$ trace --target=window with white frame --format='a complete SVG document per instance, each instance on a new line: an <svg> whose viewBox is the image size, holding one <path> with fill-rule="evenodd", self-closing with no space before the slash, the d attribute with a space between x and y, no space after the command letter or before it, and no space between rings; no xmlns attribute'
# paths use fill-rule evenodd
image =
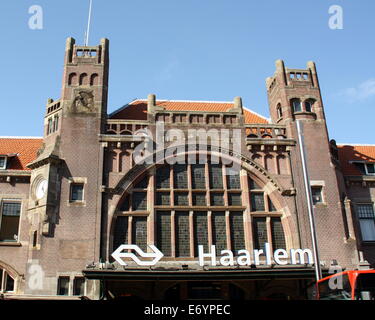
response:
<svg viewBox="0 0 375 320"><path fill-rule="evenodd" d="M322 186L312 186L311 188L313 204L314 205L321 203L323 203Z"/></svg>
<svg viewBox="0 0 375 320"><path fill-rule="evenodd" d="M1 293L10 292L14 292L15 288L15 281L9 274L4 268L3 270L0 266L0 291Z"/></svg>
<svg viewBox="0 0 375 320"><path fill-rule="evenodd" d="M3 156L0 156L0 170L5 170L7 166L7 157Z"/></svg>
<svg viewBox="0 0 375 320"><path fill-rule="evenodd" d="M1 202L0 211L0 242L11 242L18 241L19 224L20 220L21 206L21 202L16 200L5 200Z"/></svg>
<svg viewBox="0 0 375 320"><path fill-rule="evenodd" d="M357 212L363 241L375 241L375 218L374 207L373 203L369 203L365 204L358 204L356 205L357 209Z"/></svg>
<svg viewBox="0 0 375 320"><path fill-rule="evenodd" d="M375 175L375 163L369 163L353 161L352 163L354 164L363 175Z"/></svg>

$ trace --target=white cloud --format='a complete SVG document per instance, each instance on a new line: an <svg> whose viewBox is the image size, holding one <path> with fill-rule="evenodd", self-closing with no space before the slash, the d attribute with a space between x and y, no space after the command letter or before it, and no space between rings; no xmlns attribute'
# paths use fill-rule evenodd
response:
<svg viewBox="0 0 375 320"><path fill-rule="evenodd" d="M373 78L365 81L360 84L356 87L348 88L339 93L340 96L343 96L347 98L353 102L355 101L364 100L370 97L375 96L375 78Z"/></svg>

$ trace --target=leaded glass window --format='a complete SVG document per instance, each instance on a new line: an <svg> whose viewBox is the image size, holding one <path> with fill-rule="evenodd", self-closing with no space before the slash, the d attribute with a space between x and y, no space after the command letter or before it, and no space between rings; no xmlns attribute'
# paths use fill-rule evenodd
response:
<svg viewBox="0 0 375 320"><path fill-rule="evenodd" d="M158 249L166 256L171 256L171 213L169 212L158 212L157 215L157 239Z"/></svg>
<svg viewBox="0 0 375 320"><path fill-rule="evenodd" d="M203 245L205 253L208 249L208 229L207 216L207 212L194 212L193 220L194 222L194 240L195 252L195 256L198 256L198 245Z"/></svg>
<svg viewBox="0 0 375 320"><path fill-rule="evenodd" d="M223 189L222 169L222 168L221 164L211 164L209 167L210 170L209 171L210 188L213 189Z"/></svg>
<svg viewBox="0 0 375 320"><path fill-rule="evenodd" d="M189 204L188 197L188 193L184 193L186 192L180 193L176 192L174 195L174 204L177 206L188 206Z"/></svg>
<svg viewBox="0 0 375 320"><path fill-rule="evenodd" d="M286 249L286 246L284 233L282 223L280 218L271 218L271 226L272 238L273 250L280 249Z"/></svg>
<svg viewBox="0 0 375 320"><path fill-rule="evenodd" d="M187 166L185 165L175 165L174 168L174 188L177 189L187 189L188 187L187 170Z"/></svg>
<svg viewBox="0 0 375 320"><path fill-rule="evenodd" d="M245 249L244 227L243 213L241 212L231 212L230 215L230 223L231 237L232 251L233 251L235 255L237 255L239 250L241 250Z"/></svg>
<svg viewBox="0 0 375 320"><path fill-rule="evenodd" d="M140 247L143 251L147 251L147 217L138 217L134 216L133 218L132 235L132 243L135 244Z"/></svg>
<svg viewBox="0 0 375 320"><path fill-rule="evenodd" d="M158 168L156 172L156 188L161 189L169 189L170 187L170 170L169 166L164 166L159 168Z"/></svg>
<svg viewBox="0 0 375 320"><path fill-rule="evenodd" d="M206 193L193 193L192 195L193 201L193 205L196 206L206 206Z"/></svg>
<svg viewBox="0 0 375 320"><path fill-rule="evenodd" d="M223 206L224 204L224 200L223 193L211 193L211 205L214 206Z"/></svg>
<svg viewBox="0 0 375 320"><path fill-rule="evenodd" d="M133 192L132 197L132 207L133 211L138 211L147 210L147 193L145 192Z"/></svg>
<svg viewBox="0 0 375 320"><path fill-rule="evenodd" d="M255 212L256 211L265 211L264 200L264 196L263 192L251 192L250 196L251 202L251 211Z"/></svg>
<svg viewBox="0 0 375 320"><path fill-rule="evenodd" d="M200 165L196 164L191 166L192 172L192 188L195 189L205 189L205 165Z"/></svg>
<svg viewBox="0 0 375 320"><path fill-rule="evenodd" d="M230 206L241 206L242 204L241 193L229 193L228 196L228 201Z"/></svg>
<svg viewBox="0 0 375 320"><path fill-rule="evenodd" d="M156 195L156 204L158 205L169 206L170 204L170 193L168 192L157 192Z"/></svg>
<svg viewBox="0 0 375 320"><path fill-rule="evenodd" d="M189 217L189 213L187 212L176 212L175 214L176 236L176 256L179 257L186 257L190 256L190 232Z"/></svg>
<svg viewBox="0 0 375 320"><path fill-rule="evenodd" d="M257 217L253 219L253 224L254 244L254 248L257 249L263 249L266 242L268 242L267 235L267 229L266 218L264 217Z"/></svg>
<svg viewBox="0 0 375 320"><path fill-rule="evenodd" d="M226 229L226 225L225 212L213 212L211 217L212 225L212 231L213 243L216 247L216 253L219 254L223 250L227 249Z"/></svg>

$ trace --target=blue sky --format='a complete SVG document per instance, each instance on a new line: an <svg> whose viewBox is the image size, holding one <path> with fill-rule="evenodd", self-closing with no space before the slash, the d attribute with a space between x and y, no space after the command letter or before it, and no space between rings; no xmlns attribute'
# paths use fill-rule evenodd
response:
<svg viewBox="0 0 375 320"><path fill-rule="evenodd" d="M231 101L235 96L242 96L245 106L265 116L269 117L265 78L274 74L276 59L283 59L288 68L305 68L307 60L316 61L330 136L342 143L375 143L374 123L375 91L374 37L375 25L375 0L354 0L283 0L252 1L248 0L188 0L184 1L168 0L107 1L94 0L92 31L89 44L97 45L102 37L110 38L110 66L109 113L136 98L146 98L148 93L155 93L159 99ZM60 97L65 39L72 35L79 44L83 43L88 11L88 0L66 0L62 1L40 0L4 1L0 5L1 15L0 26L1 42L0 59L2 75L0 79L1 95L1 119L0 136L41 136L45 102L50 97L56 99ZM327 24L330 16L328 12L330 5L341 5L344 11L344 25L342 30L331 30ZM32 5L40 5L43 9L43 30L31 30L27 24L31 15L27 12Z"/></svg>

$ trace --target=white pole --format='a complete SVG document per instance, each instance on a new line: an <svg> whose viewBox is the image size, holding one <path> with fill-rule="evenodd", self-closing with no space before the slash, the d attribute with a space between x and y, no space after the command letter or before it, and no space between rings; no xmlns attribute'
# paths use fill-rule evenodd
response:
<svg viewBox="0 0 375 320"><path fill-rule="evenodd" d="M320 280L322 277L320 262L318 251L317 239L316 232L314 216L313 203L312 195L309 177L306 162L303 133L303 125L298 119L296 122L297 127L298 139L302 164L303 174L305 187L306 197L308 208L310 227L312 241L314 260L315 271L316 281Z"/></svg>
<svg viewBox="0 0 375 320"><path fill-rule="evenodd" d="M85 39L84 46L88 46L89 42L89 37L91 21L92 5L92 0L90 0L89 8L89 12L87 28L86 35Z"/></svg>

